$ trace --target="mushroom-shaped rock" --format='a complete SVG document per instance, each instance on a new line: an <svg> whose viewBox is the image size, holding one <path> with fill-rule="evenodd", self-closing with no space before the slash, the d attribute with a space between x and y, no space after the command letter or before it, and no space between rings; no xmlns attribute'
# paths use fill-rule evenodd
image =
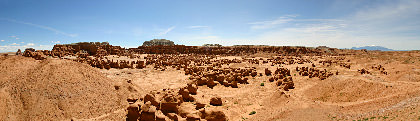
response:
<svg viewBox="0 0 420 121"><path fill-rule="evenodd" d="M200 116L198 114L194 113L189 113L191 114L187 114L187 116L186 120L189 121L199 121L200 120Z"/></svg>
<svg viewBox="0 0 420 121"><path fill-rule="evenodd" d="M166 116L173 121L179 121L177 120L181 117L175 113L168 113Z"/></svg>
<svg viewBox="0 0 420 121"><path fill-rule="evenodd" d="M194 98L193 97L189 95L189 93L187 89L180 89L178 93L178 94L182 96L183 101L187 102L194 101Z"/></svg>
<svg viewBox="0 0 420 121"><path fill-rule="evenodd" d="M232 81L230 85L232 88L238 88L238 82L236 81Z"/></svg>
<svg viewBox="0 0 420 121"><path fill-rule="evenodd" d="M205 107L205 104L198 101L196 101L195 106L196 104L196 108L194 109L198 110Z"/></svg>
<svg viewBox="0 0 420 121"><path fill-rule="evenodd" d="M167 118L162 112L158 110L155 115L156 115L156 121L166 121L166 117Z"/></svg>
<svg viewBox="0 0 420 121"><path fill-rule="evenodd" d="M257 76L257 72L256 71L252 71L251 74L252 78L253 77Z"/></svg>
<svg viewBox="0 0 420 121"><path fill-rule="evenodd" d="M276 83L277 86L281 86L283 81L282 80L278 80Z"/></svg>
<svg viewBox="0 0 420 121"><path fill-rule="evenodd" d="M144 98L144 103L149 102L147 101L151 102L151 106L152 105L159 108L159 103L155 98L154 96L150 94L146 94Z"/></svg>
<svg viewBox="0 0 420 121"><path fill-rule="evenodd" d="M210 80L207 81L207 86L210 88L212 88L217 85L216 84L214 81Z"/></svg>
<svg viewBox="0 0 420 121"><path fill-rule="evenodd" d="M228 82L227 81L223 81L223 85L226 87L229 87L230 86Z"/></svg>
<svg viewBox="0 0 420 121"><path fill-rule="evenodd" d="M222 101L220 97L214 97L210 99L210 104L214 106L221 106L222 105Z"/></svg>
<svg viewBox="0 0 420 121"><path fill-rule="evenodd" d="M294 89L294 83L292 82L287 82L282 85L284 85L283 89L286 91L289 91L289 89Z"/></svg>
<svg viewBox="0 0 420 121"><path fill-rule="evenodd" d="M207 80L206 78L202 77L203 78L198 78L196 82L198 86L202 86L206 84Z"/></svg>
<svg viewBox="0 0 420 121"><path fill-rule="evenodd" d="M178 112L178 108L177 106L181 103L180 100L178 100L176 96L172 95L167 95L165 96L163 101L161 101L161 106L160 110L164 113L166 114L167 113L176 113Z"/></svg>
<svg viewBox="0 0 420 121"><path fill-rule="evenodd" d="M131 103L127 109L127 112L128 110L126 117L127 115L126 120L129 121L137 121L140 116L140 114L139 109L137 104L133 103Z"/></svg>
<svg viewBox="0 0 420 121"><path fill-rule="evenodd" d="M216 78L217 81L220 82L224 82L222 81L226 78L222 75L218 75Z"/></svg>
<svg viewBox="0 0 420 121"><path fill-rule="evenodd" d="M141 107L141 111L142 111L140 115L140 121L154 121L155 119L155 117L156 107L150 104L152 103L149 101L147 102Z"/></svg>
<svg viewBox="0 0 420 121"><path fill-rule="evenodd" d="M222 111L218 110L205 110L205 119L208 121L227 121L227 117L226 116Z"/></svg>
<svg viewBox="0 0 420 121"><path fill-rule="evenodd" d="M187 118L187 115L190 114L198 113L199 112L195 109L195 105L194 105L191 103L183 103L178 107L179 109L177 114L183 118Z"/></svg>
<svg viewBox="0 0 420 121"><path fill-rule="evenodd" d="M267 68L265 70L265 75L267 76L271 75L272 72Z"/></svg>
<svg viewBox="0 0 420 121"><path fill-rule="evenodd" d="M194 84L188 84L187 89L190 94L195 95L197 94L197 89L198 87Z"/></svg>
<svg viewBox="0 0 420 121"><path fill-rule="evenodd" d="M273 82L275 80L274 77L270 77L269 80L269 82Z"/></svg>

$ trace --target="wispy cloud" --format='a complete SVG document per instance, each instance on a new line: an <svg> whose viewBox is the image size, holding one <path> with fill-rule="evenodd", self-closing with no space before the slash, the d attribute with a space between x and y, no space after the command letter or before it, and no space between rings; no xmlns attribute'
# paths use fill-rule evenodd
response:
<svg viewBox="0 0 420 121"><path fill-rule="evenodd" d="M338 22L320 22L316 23L299 23L301 24L293 27L284 28L283 30L290 32L297 32L309 34L312 33L312 34L317 33L317 34L331 32L336 32L343 29L347 26L347 24Z"/></svg>
<svg viewBox="0 0 420 121"><path fill-rule="evenodd" d="M209 28L209 26L189 26L186 28L195 29L200 29L205 28Z"/></svg>
<svg viewBox="0 0 420 121"><path fill-rule="evenodd" d="M73 34L67 33L51 27L43 25L36 24L28 22L20 21L12 19L8 19L0 18L0 20L3 20L15 23L23 24L35 27L46 30L54 32L57 34L60 34L71 37L75 37L79 35L77 34ZM14 37L16 37L15 35ZM17 37L16 39L18 39Z"/></svg>
<svg viewBox="0 0 420 121"><path fill-rule="evenodd" d="M276 18L278 19L265 21L247 23L252 25L251 28L252 29L256 30L261 29L266 29L275 28L282 24L294 22L341 22L345 20L333 19L297 19L298 15L285 15L283 16Z"/></svg>
<svg viewBox="0 0 420 121"><path fill-rule="evenodd" d="M266 29L275 27L277 25L289 22L295 19L292 18L294 18L298 15L284 15L286 16L282 16L274 20L263 21L257 22L247 23L252 25L251 28L252 29Z"/></svg>
<svg viewBox="0 0 420 121"><path fill-rule="evenodd" d="M0 40L2 42L6 41L4 40Z"/></svg>
<svg viewBox="0 0 420 121"><path fill-rule="evenodd" d="M255 39L270 45L288 45L315 46L325 45L330 47L347 48L357 46L376 45L388 47L401 50L408 49L418 49L418 45L420 44L420 35L414 33L420 31L420 22L415 20L420 20L420 1L414 1L396 0L394 1L378 2L373 5L355 10L356 11L338 18L328 19L301 19L297 16L283 16L273 20L249 23L251 30L258 30L262 32L262 34L257 34Z"/></svg>
<svg viewBox="0 0 420 121"><path fill-rule="evenodd" d="M169 28L164 31L160 32L158 35L158 36L162 36L165 35L174 29L175 29L176 26L173 26Z"/></svg>
<svg viewBox="0 0 420 121"><path fill-rule="evenodd" d="M278 31L280 30L286 32L291 32L305 34L319 34L336 32L345 28L347 25L344 20L334 19L301 19L293 18L295 19L288 20L288 24L281 27L277 27L278 21L277 23L263 24L264 25L251 26L251 29L266 29L271 28L273 29L268 31Z"/></svg>
<svg viewBox="0 0 420 121"><path fill-rule="evenodd" d="M364 21L381 20L376 22L380 22L385 20L383 19L387 19L384 21L401 20L401 17L405 18L410 17L414 17L410 15L420 14L420 9L418 6L420 5L420 1L412 0L413 1L407 0L395 0L397 1L387 2L383 2L383 4L378 5L362 10L358 11L352 16L361 21Z"/></svg>
<svg viewBox="0 0 420 121"><path fill-rule="evenodd" d="M19 45L21 44L13 43L11 44L9 45Z"/></svg>
<svg viewBox="0 0 420 121"><path fill-rule="evenodd" d="M61 43L60 41L59 41L51 41L51 43L56 43L54 44Z"/></svg>
<svg viewBox="0 0 420 121"><path fill-rule="evenodd" d="M409 31L415 31L420 29L420 22L415 20L420 20L420 8L417 6L420 6L420 1L412 0L414 1L406 0L397 0L393 1L388 1L378 5L366 9L360 10L356 12L352 15L347 17L350 21L349 22L356 31L374 33L372 32L383 34L400 32Z"/></svg>
<svg viewBox="0 0 420 121"><path fill-rule="evenodd" d="M0 52L15 52L19 49L24 50L27 48L33 48L39 50L51 50L53 46L54 45L37 45L33 43L28 43L25 45L11 45L1 46L0 44Z"/></svg>
<svg viewBox="0 0 420 121"><path fill-rule="evenodd" d="M19 40L21 38L17 38L19 37L12 35L14 36L8 36L11 38L15 38L13 39ZM0 18L0 20L1 20L1 19Z"/></svg>

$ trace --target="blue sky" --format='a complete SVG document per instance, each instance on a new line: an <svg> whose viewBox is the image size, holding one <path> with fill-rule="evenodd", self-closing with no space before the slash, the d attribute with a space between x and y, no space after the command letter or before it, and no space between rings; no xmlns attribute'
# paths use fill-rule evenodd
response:
<svg viewBox="0 0 420 121"><path fill-rule="evenodd" d="M176 1L172 0L132 0L125 1L89 0L0 0L0 52L16 51L18 48L22 49L30 47L37 49L52 49L53 44L64 44L85 41L107 41L114 45L119 45L125 47L137 47L145 41L157 38L169 39L178 44L191 45L200 45L208 43L216 43L224 45L250 44L284 46L326 46L338 48L347 48L370 45L377 45L399 50L405 50L420 49L420 6L420 1L416 0L303 0L183 0Z"/></svg>

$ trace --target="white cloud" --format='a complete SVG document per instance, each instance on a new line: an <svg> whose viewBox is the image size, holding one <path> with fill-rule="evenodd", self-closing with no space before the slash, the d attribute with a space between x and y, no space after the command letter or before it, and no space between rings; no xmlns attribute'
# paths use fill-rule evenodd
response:
<svg viewBox="0 0 420 121"><path fill-rule="evenodd" d="M265 21L247 23L252 25L251 28L252 29L256 30L261 29L266 29L275 28L282 24L294 22L296 23L301 22L341 22L344 20L334 19L297 19L298 15L286 15L282 16L277 18L278 19Z"/></svg>
<svg viewBox="0 0 420 121"><path fill-rule="evenodd" d="M14 34L13 36L8 36L11 38L13 38L17 40L21 39L16 36ZM0 20L2 20L1 17Z"/></svg>
<svg viewBox="0 0 420 121"><path fill-rule="evenodd" d="M415 21L420 19L420 1L404 1L395 1L381 2L358 10L352 14L340 18L328 19L298 19L298 17L281 17L275 20L260 22L249 23L251 30L256 30L269 29L263 31L263 33L255 36L257 37L252 41L259 40L259 43L263 43L271 45L318 46L324 45L332 47L344 48L348 48L356 46L377 45L399 50L408 49L420 49L415 45L420 45L420 35L412 33L420 30L420 21Z"/></svg>
<svg viewBox="0 0 420 121"><path fill-rule="evenodd" d="M51 43L57 43L55 44L60 43L62 42L59 41L51 41Z"/></svg>
<svg viewBox="0 0 420 121"><path fill-rule="evenodd" d="M9 45L19 45L21 44L13 43L11 44Z"/></svg>
<svg viewBox="0 0 420 121"><path fill-rule="evenodd" d="M251 29L266 29L275 27L277 25L289 22L295 19L292 18L294 18L298 15L284 15L286 16L282 16L274 20L264 21L248 23L248 24L252 24Z"/></svg>
<svg viewBox="0 0 420 121"><path fill-rule="evenodd" d="M33 43L27 43L29 44L19 46L19 45L14 46L16 45L1 46L0 44L0 52L15 52L19 49L21 49L23 51L27 48L33 48L39 50L51 50L53 46L54 45L36 45Z"/></svg>
<svg viewBox="0 0 420 121"><path fill-rule="evenodd" d="M4 40L0 40L2 42L6 41Z"/></svg>
<svg viewBox="0 0 420 121"><path fill-rule="evenodd" d="M76 37L79 35L77 34L72 34L61 31L51 27L37 24L27 22L14 20L15 19L1 19L0 17L0 20L4 20L15 23L23 24L35 27L42 29L48 30L57 33L55 34L60 34L71 37ZM17 36L12 36L15 37ZM12 37L11 35L10 37ZM16 39L18 39L17 37Z"/></svg>
<svg viewBox="0 0 420 121"><path fill-rule="evenodd" d="M186 28L195 29L209 28L209 26L190 26Z"/></svg>
<svg viewBox="0 0 420 121"><path fill-rule="evenodd" d="M364 21L373 22L371 21L379 22L386 21L401 20L401 17L414 17L410 15L415 15L420 13L420 8L417 6L420 6L420 1L412 0L396 0L398 1L386 2L380 2L384 4L382 4L367 8L368 9L361 10L355 13L352 17L354 17L358 20L360 21ZM376 20L381 20L379 21L374 21Z"/></svg>
<svg viewBox="0 0 420 121"><path fill-rule="evenodd" d="M283 29L286 31L293 32L311 33L330 32L335 32L345 27L346 25L347 24L335 23L319 23L317 24L302 24L301 26L297 26Z"/></svg>
<svg viewBox="0 0 420 121"><path fill-rule="evenodd" d="M158 36L162 36L165 35L174 29L175 29L175 26L173 26L169 28L164 31L160 32L158 35Z"/></svg>
<svg viewBox="0 0 420 121"><path fill-rule="evenodd" d="M19 42L23 44L24 43L26 42Z"/></svg>
<svg viewBox="0 0 420 121"><path fill-rule="evenodd" d="M355 31L363 33L369 33L370 35L374 34L386 36L392 34L400 32L407 32L418 31L420 28L420 21L416 21L420 19L420 8L417 6L420 6L420 1L412 0L414 1L404 0L399 0L395 1L380 2L383 4L375 5L371 5L374 7L365 8L367 9L360 10L349 16L345 19L349 19L349 27Z"/></svg>

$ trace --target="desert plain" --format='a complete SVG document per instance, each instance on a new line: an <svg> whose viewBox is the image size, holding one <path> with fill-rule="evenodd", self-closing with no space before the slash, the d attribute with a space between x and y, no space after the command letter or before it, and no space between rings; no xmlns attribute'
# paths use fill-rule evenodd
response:
<svg viewBox="0 0 420 121"><path fill-rule="evenodd" d="M10 53L5 53L0 56L0 120L73 120L77 121L106 120L152 121L156 120L167 121L193 121L197 120L218 121L269 121L292 120L296 121L347 120L420 120L420 51L377 51L342 49L322 47L260 46L249 45L237 46L142 46L128 49L101 43L81 43L65 45L55 45L52 50L40 50L28 49L22 52Z"/></svg>

